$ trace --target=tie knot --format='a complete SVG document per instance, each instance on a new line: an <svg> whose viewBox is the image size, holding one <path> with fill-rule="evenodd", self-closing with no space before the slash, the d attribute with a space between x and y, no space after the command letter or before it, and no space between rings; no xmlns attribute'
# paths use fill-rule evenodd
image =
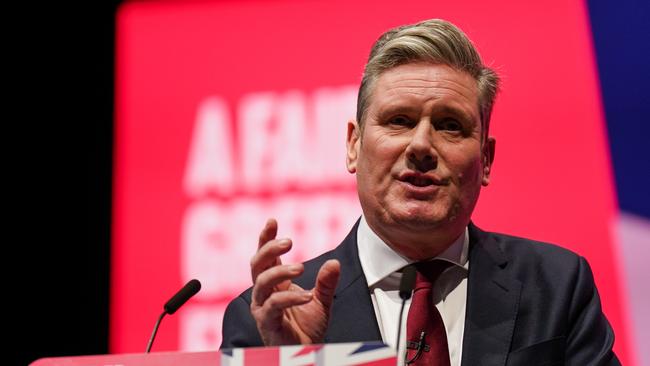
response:
<svg viewBox="0 0 650 366"><path fill-rule="evenodd" d="M433 260L431 261L423 262L419 262L415 264L416 269L418 274L416 278L416 287L426 286L431 287L435 282L444 270L453 264L449 262L444 260Z"/></svg>

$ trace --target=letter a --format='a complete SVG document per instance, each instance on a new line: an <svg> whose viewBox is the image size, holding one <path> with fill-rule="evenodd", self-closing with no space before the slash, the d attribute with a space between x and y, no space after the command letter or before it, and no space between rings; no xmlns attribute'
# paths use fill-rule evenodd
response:
<svg viewBox="0 0 650 366"><path fill-rule="evenodd" d="M211 97L206 99L199 105L187 161L183 184L184 191L191 197L200 197L211 191L217 193L226 194L231 192L233 188L233 171L232 126L226 103L219 97Z"/></svg>

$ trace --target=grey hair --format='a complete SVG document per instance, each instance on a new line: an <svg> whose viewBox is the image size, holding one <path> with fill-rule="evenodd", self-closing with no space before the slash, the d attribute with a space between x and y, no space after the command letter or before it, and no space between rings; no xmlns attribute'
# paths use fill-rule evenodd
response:
<svg viewBox="0 0 650 366"><path fill-rule="evenodd" d="M358 94L356 119L362 128L374 84L381 74L387 70L403 64L418 62L430 62L436 64L443 64L468 73L476 80L479 96L479 108L482 127L483 137L487 137L492 110L499 86L499 77L495 71L484 65L477 51L471 42L461 30L451 23L440 19L430 19L415 24L405 25L391 29L384 33L373 45L364 72Z"/></svg>

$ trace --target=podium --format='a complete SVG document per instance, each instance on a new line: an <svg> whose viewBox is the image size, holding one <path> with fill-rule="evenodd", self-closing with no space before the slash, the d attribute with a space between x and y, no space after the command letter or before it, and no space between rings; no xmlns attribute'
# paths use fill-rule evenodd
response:
<svg viewBox="0 0 650 366"><path fill-rule="evenodd" d="M347 343L316 345L300 345L276 347L259 347L226 349L221 351L197 352L158 352L146 354L127 354L82 356L43 358L33 362L29 366L202 366L331 366L354 365L395 366L397 362L396 353L394 349L382 343L374 342L355 342Z"/></svg>

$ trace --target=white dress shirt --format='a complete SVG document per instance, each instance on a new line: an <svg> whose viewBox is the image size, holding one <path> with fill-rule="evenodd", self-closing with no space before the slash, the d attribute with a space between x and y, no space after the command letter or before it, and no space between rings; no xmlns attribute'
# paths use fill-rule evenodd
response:
<svg viewBox="0 0 650 366"><path fill-rule="evenodd" d="M362 215L357 231L357 239L358 251L361 265L368 284L375 313L384 343L395 347L398 319L402 301L399 296L400 270L407 265L413 262L397 253L380 239L368 225ZM462 353L462 346L465 318L467 292L468 256L469 237L467 227L459 238L448 248L435 258L448 261L454 264L444 271L434 285L433 292L434 302L443 319L448 341L451 365L460 366ZM397 358L403 363L406 328L410 300L407 300L401 324L401 340Z"/></svg>

